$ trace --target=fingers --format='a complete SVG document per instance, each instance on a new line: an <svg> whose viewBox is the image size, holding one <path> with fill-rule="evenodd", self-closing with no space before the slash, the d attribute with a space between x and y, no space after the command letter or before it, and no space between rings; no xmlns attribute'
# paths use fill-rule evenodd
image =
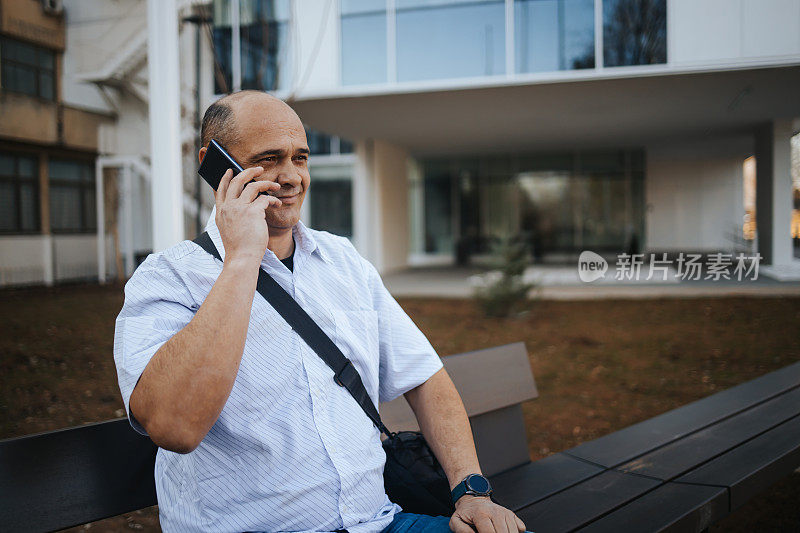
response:
<svg viewBox="0 0 800 533"><path fill-rule="evenodd" d="M525 525L524 523L518 516L514 515L517 527L519 532L523 532L527 530Z"/></svg>
<svg viewBox="0 0 800 533"><path fill-rule="evenodd" d="M252 203L254 207L261 210L265 210L269 207L278 207L282 205L282 201L280 199L273 196L263 195L256 198Z"/></svg>
<svg viewBox="0 0 800 533"><path fill-rule="evenodd" d="M251 202L262 192L267 192L270 190L280 190L281 185L272 181L260 180L262 181L254 181L246 185L239 198L247 202Z"/></svg>
<svg viewBox="0 0 800 533"><path fill-rule="evenodd" d="M228 187L233 175L232 169L228 169L223 175L215 193L215 200L218 210L220 205L225 198Z"/></svg>
<svg viewBox="0 0 800 533"><path fill-rule="evenodd" d="M462 520L459 516L454 514L451 519L449 526L451 530L455 533L473 533L474 529L468 524Z"/></svg>
<svg viewBox="0 0 800 533"><path fill-rule="evenodd" d="M476 528L478 533L494 533L497 531L499 533L505 533L504 529L496 530L494 524L490 518L486 515L482 515L475 518L474 524Z"/></svg>
<svg viewBox="0 0 800 533"><path fill-rule="evenodd" d="M506 529L510 533L519 533L515 519L514 515L510 512L505 514Z"/></svg>
<svg viewBox="0 0 800 533"><path fill-rule="evenodd" d="M246 169L230 180L230 182L225 193L225 199L228 200L238 198L246 184L263 173L263 168L259 166Z"/></svg>

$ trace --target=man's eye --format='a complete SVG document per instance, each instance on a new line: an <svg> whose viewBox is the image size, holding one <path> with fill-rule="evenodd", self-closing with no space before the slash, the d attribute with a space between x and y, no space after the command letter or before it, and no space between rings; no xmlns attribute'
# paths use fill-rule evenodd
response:
<svg viewBox="0 0 800 533"><path fill-rule="evenodd" d="M296 159L303 160L307 160L308 158L308 156L306 155L300 155L296 156Z"/></svg>

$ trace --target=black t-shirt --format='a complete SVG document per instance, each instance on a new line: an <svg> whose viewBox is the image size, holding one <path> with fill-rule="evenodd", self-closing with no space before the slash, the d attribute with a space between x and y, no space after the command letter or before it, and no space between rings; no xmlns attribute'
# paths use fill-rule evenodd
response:
<svg viewBox="0 0 800 533"><path fill-rule="evenodd" d="M291 255L283 259L281 259L281 262L291 271L293 271L293 266L294 244L294 239L293 242L293 250Z"/></svg>

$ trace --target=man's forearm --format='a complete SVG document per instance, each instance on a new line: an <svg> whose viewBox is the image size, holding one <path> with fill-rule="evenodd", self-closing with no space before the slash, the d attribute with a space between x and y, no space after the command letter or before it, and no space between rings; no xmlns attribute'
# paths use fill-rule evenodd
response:
<svg viewBox="0 0 800 533"><path fill-rule="evenodd" d="M214 424L226 402L235 381L244 347L259 268L250 261L231 261L227 262L207 297L191 321L163 345L150 360L132 394L130 401L131 411L157 445L169 450L186 453L194 449Z"/></svg>
<svg viewBox="0 0 800 533"><path fill-rule="evenodd" d="M440 462L448 478L451 490L468 474L481 472L477 457L469 420L461 399L446 370L442 368L424 383L404 394L415 414L426 440Z"/></svg>

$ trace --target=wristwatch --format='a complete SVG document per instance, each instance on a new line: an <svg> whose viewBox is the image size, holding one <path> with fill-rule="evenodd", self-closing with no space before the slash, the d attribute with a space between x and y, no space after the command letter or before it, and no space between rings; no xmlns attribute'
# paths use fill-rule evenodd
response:
<svg viewBox="0 0 800 533"><path fill-rule="evenodd" d="M490 496L492 493L492 489L488 479L481 474L473 473L465 477L452 491L452 502L454 506L459 498L467 494L478 496Z"/></svg>

